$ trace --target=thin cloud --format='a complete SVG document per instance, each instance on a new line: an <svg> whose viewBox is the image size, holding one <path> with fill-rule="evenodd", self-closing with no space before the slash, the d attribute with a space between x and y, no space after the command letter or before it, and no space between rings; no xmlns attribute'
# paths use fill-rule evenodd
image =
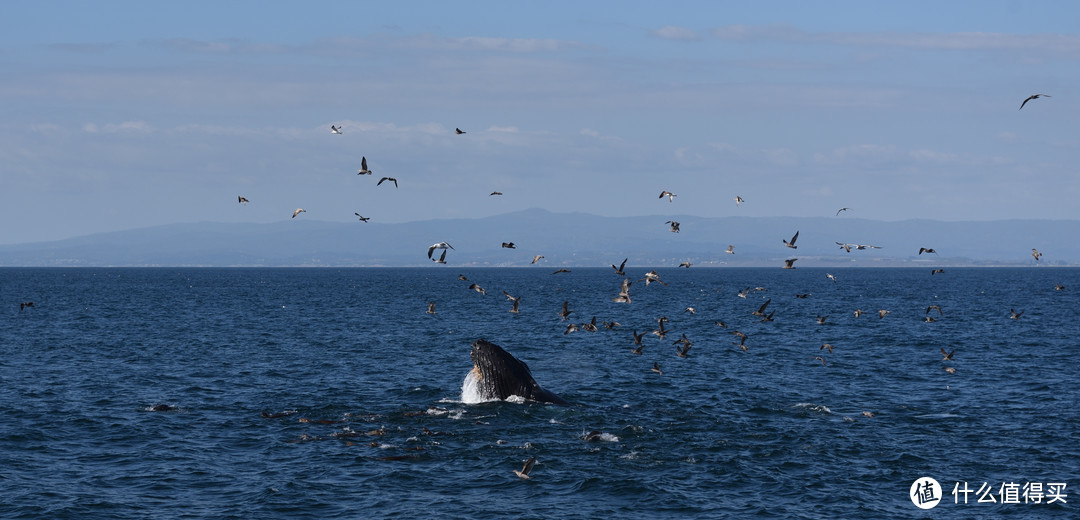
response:
<svg viewBox="0 0 1080 520"><path fill-rule="evenodd" d="M652 35L663 39L683 41L696 41L701 39L697 33L691 29L683 27L667 25L655 30L649 31Z"/></svg>
<svg viewBox="0 0 1080 520"><path fill-rule="evenodd" d="M142 121L127 121L120 123L108 123L100 126L94 123L85 123L82 127L84 132L93 134L106 133L148 133L152 132L152 128L146 123Z"/></svg>
<svg viewBox="0 0 1080 520"><path fill-rule="evenodd" d="M1080 35L1040 34L1015 34L980 32L938 33L903 32L808 32L791 25L728 25L712 29L708 33L715 38L728 41L770 41L788 43L805 43L828 44L858 47L872 46L932 50L998 50L1052 52L1080 55Z"/></svg>

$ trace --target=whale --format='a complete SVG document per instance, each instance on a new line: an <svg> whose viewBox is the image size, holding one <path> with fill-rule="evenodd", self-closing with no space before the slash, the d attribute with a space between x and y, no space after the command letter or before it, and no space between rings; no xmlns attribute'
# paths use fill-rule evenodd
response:
<svg viewBox="0 0 1080 520"><path fill-rule="evenodd" d="M478 339L472 343L470 356L475 365L466 378L466 383L473 382L481 400L504 400L512 396L517 396L532 401L566 406L570 404L554 393L542 388L534 379L526 363L518 359L499 346L484 339Z"/></svg>

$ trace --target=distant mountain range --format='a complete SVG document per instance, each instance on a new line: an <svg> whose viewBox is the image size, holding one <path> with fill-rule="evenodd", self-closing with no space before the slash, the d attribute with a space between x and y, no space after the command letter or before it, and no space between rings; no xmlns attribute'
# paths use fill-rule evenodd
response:
<svg viewBox="0 0 1080 520"><path fill-rule="evenodd" d="M929 220L877 221L846 217L736 217L706 218L691 216L604 217L582 213L553 213L537 208L484 218L432 220L393 224L353 222L341 223L298 219L265 224L185 223L90 235L57 241L0 246L0 266L438 266L426 257L429 244L446 241L454 247L446 256L448 266L529 266L534 255L543 254L543 266L607 266L628 257L631 265L665 266L687 261L696 266L782 266L784 258L800 258L795 267L836 266L1080 265L1080 245L1068 239L1080 232L1080 221L1050 220L1013 220L978 222L945 222ZM882 248L846 251L835 242L876 245ZM797 250L783 245L798 230ZM666 220L680 221L680 233L670 232ZM1038 263L1030 254L1033 247L1045 255ZM938 253L918 255L920 247L933 248ZM502 242L514 242L516 249L501 248ZM733 244L735 255L723 252Z"/></svg>

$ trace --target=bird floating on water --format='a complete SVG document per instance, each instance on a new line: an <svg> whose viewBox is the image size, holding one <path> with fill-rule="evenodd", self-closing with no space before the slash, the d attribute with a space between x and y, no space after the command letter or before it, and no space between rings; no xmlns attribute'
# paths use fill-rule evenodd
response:
<svg viewBox="0 0 1080 520"><path fill-rule="evenodd" d="M1051 97L1051 96L1043 94L1034 94L1025 99L1018 110L1022 109L1027 102L1031 100L1040 98L1041 97Z"/></svg>
<svg viewBox="0 0 1080 520"><path fill-rule="evenodd" d="M436 305L435 301L431 301L430 303L429 301L428 307L426 313L429 314L436 314Z"/></svg>

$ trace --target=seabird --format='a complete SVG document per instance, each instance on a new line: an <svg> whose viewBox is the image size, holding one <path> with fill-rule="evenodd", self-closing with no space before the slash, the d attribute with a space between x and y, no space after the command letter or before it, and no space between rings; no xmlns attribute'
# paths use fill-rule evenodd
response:
<svg viewBox="0 0 1080 520"><path fill-rule="evenodd" d="M428 307L426 313L429 314L436 314L436 305L435 301L431 301L430 303L429 301Z"/></svg>
<svg viewBox="0 0 1080 520"><path fill-rule="evenodd" d="M892 312L888 310L887 310L880 310L878 311L879 317L879 319L883 318L888 314Z"/></svg>
<svg viewBox="0 0 1080 520"><path fill-rule="evenodd" d="M944 273L945 271L946 270L940 268L938 269L933 269L931 272L932 275L940 273Z"/></svg>
<svg viewBox="0 0 1080 520"><path fill-rule="evenodd" d="M726 328L729 326L722 320L714 320L714 324L722 328Z"/></svg>
<svg viewBox="0 0 1080 520"><path fill-rule="evenodd" d="M294 218L299 214L303 212L306 212L306 210L301 208L298 208L293 212L292 217L293 218Z"/></svg>
<svg viewBox="0 0 1080 520"><path fill-rule="evenodd" d="M823 315L818 315L816 319L818 324L822 325L826 324L827 315L821 316Z"/></svg>
<svg viewBox="0 0 1080 520"><path fill-rule="evenodd" d="M848 243L834 242L847 252L849 252L853 249L861 250L870 249L878 249L882 247L878 246Z"/></svg>
<svg viewBox="0 0 1080 520"><path fill-rule="evenodd" d="M245 205L249 202L249 200L242 196L238 196L238 203Z"/></svg>
<svg viewBox="0 0 1080 520"><path fill-rule="evenodd" d="M536 263L541 259L546 258L542 255L535 255L533 259L532 260L531 264L535 264Z"/></svg>
<svg viewBox="0 0 1080 520"><path fill-rule="evenodd" d="M1018 110L1022 109L1023 107L1028 101L1042 97L1051 97L1051 96L1043 94L1034 94L1025 99Z"/></svg>
<svg viewBox="0 0 1080 520"><path fill-rule="evenodd" d="M670 228L669 230L674 233L678 233L680 230L679 228L680 224L679 222L671 220L664 222L670 224Z"/></svg>
<svg viewBox="0 0 1080 520"><path fill-rule="evenodd" d="M943 356L942 361L949 361L953 360L953 358L955 351L947 352L942 348L940 348L940 351Z"/></svg>
<svg viewBox="0 0 1080 520"><path fill-rule="evenodd" d="M937 254L937 252L932 248L928 248L920 247L918 254L920 255L924 253L932 253Z"/></svg>
<svg viewBox="0 0 1080 520"><path fill-rule="evenodd" d="M1037 249L1033 248L1032 249L1032 256L1036 259L1034 260L1039 261L1042 255Z"/></svg>
<svg viewBox="0 0 1080 520"><path fill-rule="evenodd" d="M486 290L477 284L476 283L472 283L468 288L468 289L473 290L477 292L483 294L481 295L486 296Z"/></svg>
<svg viewBox="0 0 1080 520"><path fill-rule="evenodd" d="M663 199L666 195L669 199L669 202L673 202L673 198L678 195L673 193L666 190L663 190L659 196L658 198Z"/></svg>
<svg viewBox="0 0 1080 520"><path fill-rule="evenodd" d="M931 310L935 310L935 309L939 312L939 316L943 315L942 309L937 305L931 305L926 308L925 314L928 314Z"/></svg>
<svg viewBox="0 0 1080 520"><path fill-rule="evenodd" d="M796 298L805 299L809 297L812 293L797 293L795 296Z"/></svg>
<svg viewBox="0 0 1080 520"><path fill-rule="evenodd" d="M827 364L825 360L820 356L816 356L811 359L813 359L821 362L823 366L827 366Z"/></svg>
<svg viewBox="0 0 1080 520"><path fill-rule="evenodd" d="M1065 286L1059 283L1055 282L1054 284L1055 288L1055 290L1059 291L1063 291L1065 288Z"/></svg>
<svg viewBox="0 0 1080 520"><path fill-rule="evenodd" d="M362 156L361 167L358 171L358 175L370 175L374 172L370 170L369 171L366 160L366 156Z"/></svg>
<svg viewBox="0 0 1080 520"><path fill-rule="evenodd" d="M631 299L628 292L629 288L632 283L628 278L624 278L621 285L621 289L619 295L611 300L620 303L631 303Z"/></svg>
<svg viewBox="0 0 1080 520"><path fill-rule="evenodd" d="M490 193L489 196L502 195L503 195L503 193L499 191L494 191Z"/></svg>
<svg viewBox="0 0 1080 520"><path fill-rule="evenodd" d="M866 312L860 309L856 309L854 312L854 317L857 318L861 316L861 315L865 313Z"/></svg>
<svg viewBox="0 0 1080 520"><path fill-rule="evenodd" d="M459 274L458 280L463 281L468 281L467 277L465 275L461 274Z"/></svg>
<svg viewBox="0 0 1080 520"><path fill-rule="evenodd" d="M557 270L550 274L568 273L572 271L570 269L562 268Z"/></svg>
<svg viewBox="0 0 1080 520"><path fill-rule="evenodd" d="M751 289L750 287L746 287L744 290L739 291L737 295L742 298L746 299Z"/></svg>
<svg viewBox="0 0 1080 520"><path fill-rule="evenodd" d="M513 299L512 308L508 311L511 313L518 314L519 312L520 297L518 297Z"/></svg>
<svg viewBox="0 0 1080 520"><path fill-rule="evenodd" d="M841 207L836 213L837 217L840 213L841 212L846 211L852 209L847 207Z"/></svg>
<svg viewBox="0 0 1080 520"><path fill-rule="evenodd" d="M577 324L572 323L570 324L569 324L564 332L564 335L567 335L572 332L575 332L581 329L579 327Z"/></svg>
<svg viewBox="0 0 1080 520"><path fill-rule="evenodd" d="M521 470L515 470L514 473L518 476L523 479L531 479L530 474L536 462L535 456L531 456L525 463Z"/></svg>
<svg viewBox="0 0 1080 520"><path fill-rule="evenodd" d="M658 364L658 362L654 362L654 364L651 370L661 375L662 375L662 372Z"/></svg>
<svg viewBox="0 0 1080 520"><path fill-rule="evenodd" d="M621 264L620 264L617 268L613 263L611 267L615 270L615 274L621 276L625 276L625 274L623 270L625 266L625 264L628 259L624 259Z"/></svg>
<svg viewBox="0 0 1080 520"><path fill-rule="evenodd" d="M694 308L695 307L689 306L684 309L684 312L687 312L693 315L696 313L696 309Z"/></svg>
<svg viewBox="0 0 1080 520"><path fill-rule="evenodd" d="M24 309L29 307L33 307L34 306L34 302L30 301L32 302L21 302L20 305L20 312Z"/></svg>
<svg viewBox="0 0 1080 520"><path fill-rule="evenodd" d="M676 353L680 357L686 357L689 351L693 344L686 336L684 332L681 339L675 341L673 344L682 344L682 347L678 347Z"/></svg>
<svg viewBox="0 0 1080 520"><path fill-rule="evenodd" d="M797 262L797 258L786 259L785 262L784 269L796 269L793 265L796 260Z"/></svg>
<svg viewBox="0 0 1080 520"><path fill-rule="evenodd" d="M590 323L586 323L581 325L581 329L590 332L597 332L598 328L596 324L596 318L597 317L593 316Z"/></svg>
<svg viewBox="0 0 1080 520"><path fill-rule="evenodd" d="M956 369L952 367L943 367L943 370L950 374L954 374L956 373Z"/></svg>
<svg viewBox="0 0 1080 520"><path fill-rule="evenodd" d="M735 254L733 250L734 246L733 245L729 245L725 252L729 254Z"/></svg>
<svg viewBox="0 0 1080 520"><path fill-rule="evenodd" d="M502 243L501 247L504 248L515 249L516 247L514 243L512 242L506 243L508 242L502 242Z"/></svg>
<svg viewBox="0 0 1080 520"><path fill-rule="evenodd" d="M734 199L737 205L737 208L742 202L746 201L740 196L736 196Z"/></svg>
<svg viewBox="0 0 1080 520"><path fill-rule="evenodd" d="M398 185L398 182L396 178L390 177L382 177L378 183L377 182L377 186L381 185L384 181L392 181L397 189Z"/></svg>
<svg viewBox="0 0 1080 520"><path fill-rule="evenodd" d="M466 132L461 130L460 128L456 128L454 132L458 135L466 134Z"/></svg>
<svg viewBox="0 0 1080 520"><path fill-rule="evenodd" d="M444 264L446 263L445 259L447 251L448 250L444 249L443 248L442 253L438 259L434 259L432 260L439 264Z"/></svg>
<svg viewBox="0 0 1080 520"><path fill-rule="evenodd" d="M567 319L569 315L573 312L568 309L568 301L564 301L562 307L562 311L558 314L561 318L561 322Z"/></svg>
<svg viewBox="0 0 1080 520"><path fill-rule="evenodd" d="M334 125L332 125L330 130L332 134L342 134L341 127L338 127Z"/></svg>
<svg viewBox="0 0 1080 520"><path fill-rule="evenodd" d="M757 310L750 313L755 316L765 316L765 311L768 306L771 302L771 298L765 301Z"/></svg>
<svg viewBox="0 0 1080 520"><path fill-rule="evenodd" d="M1010 314L1011 312L1010 318L1013 319L1018 319L1024 314L1024 310L1018 313L1014 310L1010 308Z"/></svg>
<svg viewBox="0 0 1080 520"><path fill-rule="evenodd" d="M828 350L829 353L832 354L834 349L834 346L828 343L823 343L819 350Z"/></svg>
<svg viewBox="0 0 1080 520"><path fill-rule="evenodd" d="M795 243L799 235L799 231L797 231L793 236L790 241L790 242L786 240L782 240L784 244L788 247L793 249L797 249L797 247Z"/></svg>
<svg viewBox="0 0 1080 520"><path fill-rule="evenodd" d="M826 277L836 283L837 281L836 277L830 273L826 273Z"/></svg>
<svg viewBox="0 0 1080 520"><path fill-rule="evenodd" d="M358 220L366 223L370 220L370 217L364 217L362 216L358 213L354 212L354 215L358 217L360 219Z"/></svg>
<svg viewBox="0 0 1080 520"><path fill-rule="evenodd" d="M646 333L642 333L639 335L635 329L632 333L634 338L634 344L637 345L643 345L642 340Z"/></svg>
<svg viewBox="0 0 1080 520"><path fill-rule="evenodd" d="M455 249L451 245L446 242L439 242L441 243L436 243L430 246L429 246L427 254L430 260L435 249Z"/></svg>
<svg viewBox="0 0 1080 520"><path fill-rule="evenodd" d="M669 284L660 280L659 275L655 270L651 270L650 272L646 273L645 278L639 280L639 281L643 280L646 281L646 287L652 282L656 282L660 283L665 286Z"/></svg>
<svg viewBox="0 0 1080 520"><path fill-rule="evenodd" d="M685 261L681 263L680 264L678 267L682 267L689 268L691 267L691 263L687 261Z"/></svg>

